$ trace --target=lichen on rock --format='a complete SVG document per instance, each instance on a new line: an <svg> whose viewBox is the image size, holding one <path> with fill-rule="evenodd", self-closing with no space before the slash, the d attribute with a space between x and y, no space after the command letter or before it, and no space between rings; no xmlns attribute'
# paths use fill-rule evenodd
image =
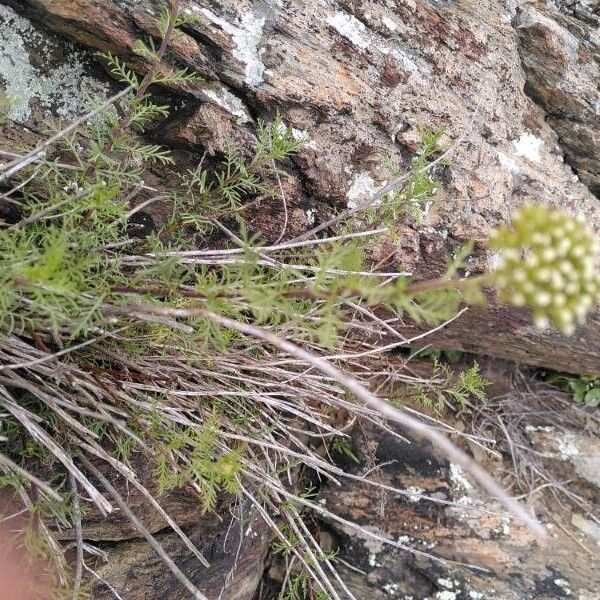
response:
<svg viewBox="0 0 600 600"><path fill-rule="evenodd" d="M0 84L11 103L7 116L14 121L27 123L35 103L46 111L64 119L70 119L83 112L88 101L107 97L108 85L88 74L91 61L89 53L76 48L71 44L42 33L27 19L19 15L7 6L0 5Z"/></svg>

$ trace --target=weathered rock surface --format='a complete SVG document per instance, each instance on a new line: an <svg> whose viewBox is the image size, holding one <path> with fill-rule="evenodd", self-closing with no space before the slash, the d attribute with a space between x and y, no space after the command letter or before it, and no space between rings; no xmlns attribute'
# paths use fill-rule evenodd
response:
<svg viewBox="0 0 600 600"><path fill-rule="evenodd" d="M183 5L198 18L176 39L164 66L187 65L204 76L202 82L166 91L177 98L178 112L154 130L153 137L187 152L188 159L222 151L225 138L251 144L257 118L270 119L277 113L311 140L297 158L287 195L290 212L289 237L305 232L311 219L324 220L337 208L373 192L391 176L381 165L386 155L405 170L417 147L418 127L445 127L448 139L456 141L451 165L438 168L439 200L428 209L422 228L399 222L400 240L381 240L394 265L427 275L441 272L447 256L466 239L481 239L525 200L534 199L584 214L599 231L598 12L591 2L556 3L543 1L313 0L189 0ZM321 492L327 505L405 543L449 559L477 563L491 570L491 574L444 566L425 557L370 547L331 523L332 536L342 540L342 557L363 573L340 567L360 598L407 598L436 600L550 598L598 599L597 553L598 524L583 513L572 513L570 523L582 531L589 554L563 534L541 551L523 530L492 514L482 522L438 505L399 501L354 484ZM0 146L11 151L40 139L48 112L66 120L82 112L86 94L107 97L116 87L94 62L92 50L113 51L142 73L148 66L132 50L136 38L156 34L155 19L163 3L155 0L0 0L0 86L17 99ZM534 330L526 313L494 307L471 310L426 342L573 372L600 372L600 316L595 316L570 339ZM170 497L165 501L213 566L206 572L171 533L158 533L162 542L209 598L250 599L257 586L269 537L249 514L234 523L201 516L190 497ZM86 539L104 541L111 561L100 573L126 598L185 598L185 594L123 518L101 524L92 514L84 525ZM470 491L451 479L451 467L419 445L404 446L366 430L365 448L373 447L378 461L399 461L378 471L382 480L408 486L469 504ZM587 493L597 485L597 448L587 439L564 477L578 479L578 492ZM279 235L282 207L271 205L249 221L269 239ZM161 532L164 525L142 502L132 502L153 532ZM490 257L479 251L469 267L474 273L485 267ZM110 597L109 591L97 586L94 597ZM419 331L408 323L403 332Z"/></svg>
<svg viewBox="0 0 600 600"><path fill-rule="evenodd" d="M209 599L238 600L251 600L262 576L262 567L271 539L271 532L266 524L251 507L240 503L235 507L231 497L223 496L215 510L205 513L199 499L186 490L172 490L160 495L152 466L142 455L133 453L128 461L139 482L157 499L161 506L186 534L210 566L206 567L195 557L144 495L123 477L118 475L105 463L97 461L96 466L111 482L131 510L160 543L177 565ZM123 598L129 600L163 598L169 600L182 600L190 596L132 524L127 516L118 511L106 518L92 507L84 515L81 523L83 540L94 544L107 554L95 571L105 583L93 582L92 595L94 599L111 599L115 597L106 582ZM75 538L74 530L61 530L54 533L55 538L66 542Z"/></svg>
<svg viewBox="0 0 600 600"><path fill-rule="evenodd" d="M234 517L224 506L221 512L227 516L220 520L215 513L196 520L195 524L186 528L186 533L210 564L208 568L203 566L174 533L157 533L156 538L177 565L208 599L249 600L253 598L262 576L262 567L272 535L263 520L252 512L250 508L241 506ZM108 560L98 571L99 576L109 583L125 600L149 600L153 599L182 600L189 598L189 594L145 541L133 539L106 548ZM92 598L100 600L115 598L113 593L104 583L94 585Z"/></svg>
<svg viewBox="0 0 600 600"><path fill-rule="evenodd" d="M559 144L565 154L565 159L582 180L596 196L600 196L600 106L599 101L600 61L600 9L596 6L596 16L591 11L575 10L570 14L559 14L546 8L526 5L518 11L515 23L520 42L520 51L527 76L526 92L546 111L548 124L557 132Z"/></svg>
<svg viewBox="0 0 600 600"><path fill-rule="evenodd" d="M513 209L530 198L581 213L600 227L597 205L598 179L598 19L593 3L517 2L513 0L438 2L415 0L363 2L238 0L226 3L187 0L183 7L196 18L175 41L164 66L185 65L202 74L204 81L175 90L185 105L155 134L178 147L218 153L227 135L243 142L252 138L252 121L280 112L286 121L307 134L311 142L295 161L297 182L287 200L294 214L292 236L308 227L307 210L320 221L328 217L331 207L370 194L391 176L380 166L385 155L404 168L415 151L418 127L446 127L448 138L457 142L450 165L437 170L441 182L438 201L429 208L423 227L409 229L410 244L419 250L406 256L406 238L398 243L392 262L427 275L440 269L451 250L467 239L483 239L493 225L509 217ZM442 347L454 347L577 372L599 371L598 320L594 319L570 340L534 331L525 315L492 307L471 311L430 341ZM142 72L147 66L131 49L137 38L156 34L155 19L162 4L156 0L100 2L89 0L2 0L3 4L90 48L118 54ZM281 220L282 207L273 206L269 219L249 219L259 230L262 223ZM485 265L488 258L482 253L472 261L473 272ZM280 226L271 226L263 233L268 237L278 236Z"/></svg>
<svg viewBox="0 0 600 600"><path fill-rule="evenodd" d="M482 496L457 465L450 464L427 445L419 442L405 443L391 435L365 426L354 434L356 452L362 463L354 468L356 474L368 473L368 479L406 491L403 496L355 481L323 487L318 502L337 517L360 524L366 531L359 532L331 517L324 516L329 546L340 550L339 569L356 598L419 600L481 600L491 598L506 600L575 598L589 600L600 599L598 503L600 492L597 467L600 454L599 420L589 421L587 431L582 430L582 414L537 388L524 393L497 380L494 388L502 394L491 410L483 412L495 428L500 422L511 431L511 444L522 445L513 466L505 453L505 459L493 458L471 445L479 460L497 477L509 479L518 471L531 491L526 499L534 510L545 497L544 513L550 535L548 541L535 540L523 526L506 517L495 502L482 500ZM413 550L413 554L368 537L369 532ZM496 450L508 452L499 429L493 437L499 440ZM568 493L579 496L581 509L566 497Z"/></svg>

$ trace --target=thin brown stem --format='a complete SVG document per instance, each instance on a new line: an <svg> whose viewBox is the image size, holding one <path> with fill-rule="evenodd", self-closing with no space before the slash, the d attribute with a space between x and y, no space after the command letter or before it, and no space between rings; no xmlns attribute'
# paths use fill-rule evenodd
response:
<svg viewBox="0 0 600 600"><path fill-rule="evenodd" d="M471 288L480 288L484 285L491 283L493 279L490 274L477 275L478 276L461 279L447 279L443 278L421 281L410 284L404 290L407 295L412 297L422 295L420 294L444 290L452 289L457 291Z"/></svg>
<svg viewBox="0 0 600 600"><path fill-rule="evenodd" d="M208 598L203 594L197 588L179 568L156 539L132 511L117 491L111 484L93 464L81 453L78 457L86 467L102 485L105 489L113 498L115 502L137 530L148 542L161 559L169 568L180 583L186 588L193 598L197 600L208 600Z"/></svg>
<svg viewBox="0 0 600 600"><path fill-rule="evenodd" d="M83 564L83 536L81 518L81 513L77 483L72 473L69 472L69 482L73 498L74 520L76 539L76 561L75 578L73 586L73 600L78 600L80 592L82 578Z"/></svg>
<svg viewBox="0 0 600 600"><path fill-rule="evenodd" d="M209 311L195 311L201 316L223 327L237 331L251 337L260 339L305 362L333 379L370 407L389 419L396 422L410 430L415 434L425 437L438 447L453 461L470 473L479 484L517 518L528 526L534 534L544 538L548 535L539 521L533 516L518 502L506 493L495 480L470 457L439 432L421 421L393 407L388 403L376 396L356 379L343 372L329 362L272 333L268 330L221 316Z"/></svg>

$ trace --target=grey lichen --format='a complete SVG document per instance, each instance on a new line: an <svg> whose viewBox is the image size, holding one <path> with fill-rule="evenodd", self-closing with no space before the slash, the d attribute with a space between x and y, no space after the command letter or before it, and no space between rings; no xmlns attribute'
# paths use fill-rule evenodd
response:
<svg viewBox="0 0 600 600"><path fill-rule="evenodd" d="M84 111L87 100L107 98L108 86L85 72L90 60L84 54L71 46L61 42L61 57L60 64L48 68L48 73L32 63L32 51L41 56L48 57L57 51L59 43L53 41L41 33L26 19L20 16L8 7L0 5L0 86L4 86L4 92L11 100L11 107L8 113L9 118L18 122L26 122L30 117L34 103L57 116L66 119L73 118Z"/></svg>
<svg viewBox="0 0 600 600"><path fill-rule="evenodd" d="M265 66L261 59L262 50L259 46L263 33L263 28L265 24L265 18L252 12L246 12L239 17L239 24L235 25L216 15L211 11L205 8L199 9L193 5L189 10L198 12L210 22L218 26L226 33L230 35L234 44L233 56L245 66L245 83L251 87L255 87L262 83Z"/></svg>

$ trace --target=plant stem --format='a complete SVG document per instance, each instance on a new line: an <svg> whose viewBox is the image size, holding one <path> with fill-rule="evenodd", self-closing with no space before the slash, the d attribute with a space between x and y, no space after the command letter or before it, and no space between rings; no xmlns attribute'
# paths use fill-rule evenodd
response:
<svg viewBox="0 0 600 600"><path fill-rule="evenodd" d="M159 68L162 59L167 49L171 37L175 28L174 26L177 16L179 10L180 0L171 0L169 19L168 25L156 55L156 59L147 72L141 82L130 105L112 135L108 146L107 151L111 151L114 147L115 143L122 137L126 129L129 125L136 106L144 97L149 87L152 83Z"/></svg>
<svg viewBox="0 0 600 600"><path fill-rule="evenodd" d="M404 291L409 296L418 296L422 294L437 291L448 289L461 290L476 286L480 288L488 284L493 282L493 274L487 273L482 275L461 279L449 279L441 278L430 280L426 280L413 283L407 286Z"/></svg>

